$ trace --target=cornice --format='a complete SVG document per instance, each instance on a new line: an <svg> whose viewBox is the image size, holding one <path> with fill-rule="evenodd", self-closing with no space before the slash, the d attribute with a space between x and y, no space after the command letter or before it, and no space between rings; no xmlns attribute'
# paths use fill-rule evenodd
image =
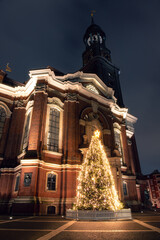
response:
<svg viewBox="0 0 160 240"><path fill-rule="evenodd" d="M64 168L68 168L72 169L77 168L79 169L81 166L77 164L60 164L48 163L38 159L22 159L21 161L20 159L21 166L30 166L34 165L32 166L38 165L36 166L40 165L42 167L47 167L58 168L62 169Z"/></svg>
<svg viewBox="0 0 160 240"><path fill-rule="evenodd" d="M135 124L137 122L138 118L132 115L127 112L126 119L127 121L133 124Z"/></svg>
<svg viewBox="0 0 160 240"><path fill-rule="evenodd" d="M25 86L21 86L13 87L15 88L2 84L0 84L0 91L8 95L12 95L12 96L17 98L20 97L28 97L35 89L38 80L43 80L60 91L65 92L72 92L72 91L77 93L78 99L83 98L79 95L81 94L85 100L86 99L87 99L98 102L98 103L111 108L112 113L121 117L124 119L127 118L127 120L131 122L134 122L138 119L133 116L129 114L128 113L128 109L126 108L120 108L116 103L116 99L114 96L114 92L112 88L107 87L99 77L95 74L86 73L80 72L81 71L71 74L67 74L63 76L55 76L54 72L49 69L41 69L37 70L33 70L29 72L30 79ZM91 91L91 90L86 89L81 83L87 80L92 81L105 95L107 97L104 97ZM82 82L73 82L69 80L73 79L78 77L81 81Z"/></svg>
<svg viewBox="0 0 160 240"><path fill-rule="evenodd" d="M127 108L121 108L116 104L114 104L111 109L112 113L113 113L118 116L121 116L124 120L126 118L128 110Z"/></svg>
<svg viewBox="0 0 160 240"><path fill-rule="evenodd" d="M136 176L124 175L122 175L122 179L128 180L126 179L131 180L135 180L136 178Z"/></svg>
<svg viewBox="0 0 160 240"><path fill-rule="evenodd" d="M1 168L1 172L2 174L9 173L14 173L21 169L21 165L19 165L14 168Z"/></svg>

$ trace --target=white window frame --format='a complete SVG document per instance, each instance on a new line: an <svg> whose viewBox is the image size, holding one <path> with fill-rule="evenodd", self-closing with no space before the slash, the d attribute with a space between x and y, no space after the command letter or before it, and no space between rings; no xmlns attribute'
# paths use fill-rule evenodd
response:
<svg viewBox="0 0 160 240"><path fill-rule="evenodd" d="M25 118L23 132L22 138L21 147L22 152L25 152L25 149L23 149L24 141L25 129L28 116L30 113L30 119L28 129L29 129L28 132L28 139L29 141L29 137L31 122L32 116L33 110L32 112L33 108L34 107L29 107L31 108L26 109ZM31 104L29 103L28 103L29 105Z"/></svg>
<svg viewBox="0 0 160 240"><path fill-rule="evenodd" d="M46 174L46 183L45 190L48 192L56 192L57 190L58 178L58 174L56 172L52 171L48 172ZM47 186L48 184L48 176L49 174L53 174L57 177L56 178L55 190L49 190Z"/></svg>
<svg viewBox="0 0 160 240"><path fill-rule="evenodd" d="M124 160L123 145L121 133L121 127L118 123L114 123L113 125L114 129L114 136L115 144L118 144L116 142L115 133L119 134L120 138L120 147L121 151L120 154L122 155L121 160L121 165L123 165L124 161ZM119 148L118 149L119 151Z"/></svg>
<svg viewBox="0 0 160 240"><path fill-rule="evenodd" d="M125 196L124 192L124 186L123 189L123 193L124 197L128 196L128 183L125 181L122 182L122 187L124 183L125 184L127 193Z"/></svg>
<svg viewBox="0 0 160 240"><path fill-rule="evenodd" d="M55 104L47 104L47 116L46 121L45 136L45 142L44 140L45 150L46 150L53 153L57 154L58 153L62 153L62 142L63 126L63 109L59 106ZM49 127L50 109L51 109L53 108L59 111L60 115L59 124L59 135L58 152L52 151L48 149L47 150L47 145L48 135Z"/></svg>
<svg viewBox="0 0 160 240"><path fill-rule="evenodd" d="M18 173L15 178L14 190L14 192L18 193L17 192L19 191L20 181L20 175L22 174ZM16 187L17 179L19 176L19 181L18 190L15 189Z"/></svg>

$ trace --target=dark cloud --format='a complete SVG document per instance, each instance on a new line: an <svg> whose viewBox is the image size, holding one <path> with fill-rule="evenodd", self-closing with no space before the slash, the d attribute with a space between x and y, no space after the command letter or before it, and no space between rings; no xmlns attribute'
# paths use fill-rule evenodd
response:
<svg viewBox="0 0 160 240"><path fill-rule="evenodd" d="M160 0L130 0L66 0L29 0L25 1L19 0L15 1L9 0L0 0L0 68L4 69L8 61L13 71L8 75L14 79L23 82L27 80L29 70L39 68L44 68L50 65L66 73L77 71L82 65L82 60L81 55L84 50L83 35L90 22L90 10L96 10L95 18L95 22L100 25L105 32L107 37L107 46L111 50L113 63L121 69L120 80L125 104L128 108L130 113L138 117L138 121L135 126L137 143L142 169L144 173L148 173L159 167L160 158L159 141L160 129L159 125L160 119L160 112L159 108L160 96L160 82L159 78L160 68L160 13L159 15L160 4Z"/></svg>

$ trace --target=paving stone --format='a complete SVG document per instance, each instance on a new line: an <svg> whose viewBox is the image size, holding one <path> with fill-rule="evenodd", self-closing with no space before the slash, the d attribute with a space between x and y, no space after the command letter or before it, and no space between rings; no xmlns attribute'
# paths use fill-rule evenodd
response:
<svg viewBox="0 0 160 240"><path fill-rule="evenodd" d="M43 232L36 231L34 232L26 231L8 231L0 230L0 239L3 240L35 240L40 237L45 235L50 232L45 231Z"/></svg>
<svg viewBox="0 0 160 240"><path fill-rule="evenodd" d="M145 233L147 232L140 233L142 232L134 233L88 233L79 233L67 232L63 232L59 234L52 238L50 239L53 240L83 240L81 239L88 240L126 240L160 240L160 234L153 232Z"/></svg>
<svg viewBox="0 0 160 240"><path fill-rule="evenodd" d="M50 223L46 222L19 222L15 221L17 222L11 222L0 224L0 230L1 228L16 229L39 229L52 230L56 229L65 224L64 222L54 222Z"/></svg>
<svg viewBox="0 0 160 240"><path fill-rule="evenodd" d="M149 229L143 226L138 224L131 221L124 221L120 222L119 221L115 222L77 222L73 224L73 225L66 229L67 230L93 230L91 229L98 230L149 230Z"/></svg>

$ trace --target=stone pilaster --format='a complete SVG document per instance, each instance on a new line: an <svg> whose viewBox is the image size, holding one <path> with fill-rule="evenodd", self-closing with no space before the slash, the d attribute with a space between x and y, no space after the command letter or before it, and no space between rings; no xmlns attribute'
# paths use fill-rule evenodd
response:
<svg viewBox="0 0 160 240"><path fill-rule="evenodd" d="M77 161L79 161L80 157L79 150L78 152L79 142L79 118L78 120L79 113L78 115L79 107L79 103L77 100L77 95L75 94L70 94L70 92L67 96L67 99L64 104L64 135L63 133L64 139L64 162L67 163L77 163Z"/></svg>
<svg viewBox="0 0 160 240"><path fill-rule="evenodd" d="M44 128L45 120L47 105L47 94L43 91L36 91L35 94L34 98L34 102L32 116L30 130L29 138L28 151L28 156L35 157L39 157L39 155L41 151L43 135L44 135ZM38 156L37 154L38 152Z"/></svg>
<svg viewBox="0 0 160 240"><path fill-rule="evenodd" d="M126 129L125 125L122 125L121 129L122 137L123 151L124 157L123 155L124 159L124 163L126 163L128 169L129 168L130 168L129 154L128 149L127 137L126 133Z"/></svg>

